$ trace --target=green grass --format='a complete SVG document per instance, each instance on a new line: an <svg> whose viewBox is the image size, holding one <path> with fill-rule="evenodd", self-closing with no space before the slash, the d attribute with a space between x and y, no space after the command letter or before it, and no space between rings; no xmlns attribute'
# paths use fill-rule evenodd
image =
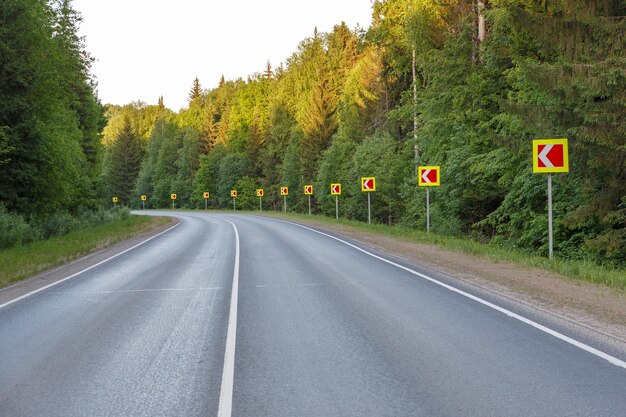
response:
<svg viewBox="0 0 626 417"><path fill-rule="evenodd" d="M521 250L510 249L469 239L458 238L421 231L406 227L375 224L369 225L362 222L344 219L336 219L318 215L309 216L304 214L285 214L274 212L251 212L279 218L283 218L329 226L338 225L344 226L353 230L373 233L412 242L431 244L447 249L499 262L506 261L522 266L539 268L554 272L571 279L600 284L617 289L622 292L626 290L626 269L621 269L600 265L590 261L586 261L559 259L557 253L555 258L551 260L545 257L530 254Z"/></svg>
<svg viewBox="0 0 626 417"><path fill-rule="evenodd" d="M129 216L128 218L89 228L73 231L65 235L39 241L0 251L0 287L5 286L90 253L147 232L159 226L169 223L171 219L162 217L140 216Z"/></svg>

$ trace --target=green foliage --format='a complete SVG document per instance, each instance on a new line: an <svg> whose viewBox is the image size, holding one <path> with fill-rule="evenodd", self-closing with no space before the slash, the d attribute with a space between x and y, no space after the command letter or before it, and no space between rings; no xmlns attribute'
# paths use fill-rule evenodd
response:
<svg viewBox="0 0 626 417"><path fill-rule="evenodd" d="M140 170L140 166L143 155L142 145L138 136L134 133L129 119L126 119L125 123L118 136L112 144L107 178L109 183L111 196L118 196L120 204L130 205L138 175Z"/></svg>
<svg viewBox="0 0 626 417"><path fill-rule="evenodd" d="M367 195L360 190L360 177L376 176L378 190L371 194L374 223L425 228L425 190L417 187L416 165L441 165L442 186L430 189L432 230L543 255L547 252L546 176L531 173L531 139L554 137L569 137L571 173L554 176L555 247L559 257L623 265L626 242L625 100L624 9L620 2L503 0L483 1L484 9L467 0L374 0L373 21L366 32L336 25L330 33L315 33L302 41L285 65L272 70L270 65L245 80L226 81L223 77L215 89L202 90L196 79L188 107L174 116L161 105L149 106L141 103L108 107L109 123L104 131L106 149L103 166L112 165L112 138L119 134L124 114L147 144L133 199L137 204L139 194L148 194L150 207L169 206L169 193L176 192L183 207L203 207L202 193L209 190L211 208L231 208L230 189L239 189L238 207L254 209L259 205L253 191L261 185L266 191L264 206L278 210L283 206L277 187L289 186L288 210L307 213L308 201L301 188L314 183L313 210L333 217L336 200L329 194L330 183L341 182L340 212L345 219L367 219ZM12 142L15 132L0 125L0 170L19 150ZM80 182L81 172L67 171L74 187L62 191L70 194ZM477 21L486 17L486 36L478 39ZM79 138L69 130L50 133L54 138ZM36 143L47 131L31 129ZM56 117L68 119L69 115L62 112Z"/></svg>
<svg viewBox="0 0 626 417"><path fill-rule="evenodd" d="M32 241L40 237L37 230L27 223L25 219L21 216L7 211L4 205L0 204L0 249L16 246Z"/></svg>
<svg viewBox="0 0 626 417"><path fill-rule="evenodd" d="M230 193L231 190L236 189L236 185L239 180L248 175L249 169L249 162L248 158L240 154L229 153L221 159L219 165L217 189L217 199L220 207L225 208L229 206L231 202Z"/></svg>
<svg viewBox="0 0 626 417"><path fill-rule="evenodd" d="M101 109L95 96L89 74L91 60L77 34L80 17L71 7L69 1L48 2L33 0L13 0L3 3L0 14L0 155L0 199L9 210L36 216L45 216L59 210L80 210L94 205L93 183L99 150L97 143Z"/></svg>
<svg viewBox="0 0 626 417"><path fill-rule="evenodd" d="M233 189L237 190L237 195L235 207L239 210L249 210L258 209L259 205L259 200L256 196L256 190L257 186L253 180L249 176L245 176L238 180Z"/></svg>

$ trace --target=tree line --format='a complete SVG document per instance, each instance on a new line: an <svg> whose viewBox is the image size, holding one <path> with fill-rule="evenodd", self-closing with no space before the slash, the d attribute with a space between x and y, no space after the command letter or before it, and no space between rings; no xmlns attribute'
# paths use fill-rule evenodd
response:
<svg viewBox="0 0 626 417"><path fill-rule="evenodd" d="M430 196L433 230L541 253L547 253L546 177L532 174L531 139L567 137L570 143L571 173L554 176L556 252L562 257L591 259L626 265L626 233L625 104L624 5L622 1L458 0L386 0L373 2L371 27L351 29L341 23L328 33L313 32L282 65L231 82L222 78L216 88L204 90L196 78L190 93L188 107L175 114L160 105L148 106L137 103L124 107L109 107L109 126L117 124L121 128L109 131L109 171L111 190L136 207L142 194L151 195L151 207L166 207L170 193L178 193L178 206L203 207L202 191L211 191L211 208L228 208L232 188L252 197L237 204L241 209L255 207L254 189L265 188L264 205L280 210L279 184L300 191L305 184L314 184L317 190L325 190L330 183L345 183L341 213L347 218L365 220L367 216L359 181L360 176L377 176L380 187L371 203L375 222L424 228L426 194L416 186L416 165L441 165L443 182ZM334 198L320 191L313 198L315 212L334 215ZM309 201L303 193L290 194L290 209L305 212ZM142 162L122 169L122 156ZM130 173L125 179L115 179L123 173Z"/></svg>
<svg viewBox="0 0 626 417"><path fill-rule="evenodd" d="M358 178L375 175L380 187L372 200L373 222L423 228L425 223L425 194L416 184L416 165L442 165L442 185L431 193L431 218L434 231L547 254L546 176L532 174L531 141L539 138L568 137L570 145L570 173L554 175L555 251L560 256L626 265L625 70L624 36L626 8L622 0L374 0L371 26L351 29L341 22L328 33L312 32L283 64L237 80L220 79L215 88L205 89L194 79L187 107L175 114L160 99L157 105L136 104L99 106L89 74L89 57L75 31L77 16L66 1L9 0L0 14L4 31L0 31L0 142L1 198L9 210L27 213L72 210L85 205L110 205L113 195L129 206L140 207L140 195L149 195L148 207L168 207L171 193L178 194L177 207L204 207L203 192L209 190L211 208L229 208L231 189L251 190L250 209L255 205L254 188L265 188L264 207L281 209L278 184L299 190L308 183L323 191L332 183L344 183L341 214L349 219L368 219ZM334 215L334 199L326 192L313 195L314 212ZM308 199L300 192L289 195L291 210L308 211ZM67 12L65 31L60 30L64 6ZM245 201L238 201L237 207L247 208ZM100 125L103 110L107 126Z"/></svg>

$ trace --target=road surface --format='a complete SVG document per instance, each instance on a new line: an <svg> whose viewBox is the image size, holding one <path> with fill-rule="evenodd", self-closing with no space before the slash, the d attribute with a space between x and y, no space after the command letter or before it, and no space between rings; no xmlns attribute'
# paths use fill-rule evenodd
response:
<svg viewBox="0 0 626 417"><path fill-rule="evenodd" d="M440 274L293 224L256 216L180 212L178 226L133 249L57 285L0 307L0 417L143 416L248 416L252 417L337 416L480 416L613 417L626 416L626 371L623 360L542 324L449 285L450 279Z"/></svg>

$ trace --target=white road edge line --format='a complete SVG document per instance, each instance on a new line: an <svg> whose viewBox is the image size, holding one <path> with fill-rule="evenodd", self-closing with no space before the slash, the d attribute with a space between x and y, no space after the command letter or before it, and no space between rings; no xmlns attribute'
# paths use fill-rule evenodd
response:
<svg viewBox="0 0 626 417"><path fill-rule="evenodd" d="M116 254L93 265L80 271L45 286L39 288L2 304L0 304L0 309L1 309L40 292L74 278L99 266L128 252L160 236L179 226L180 222L173 226L123 251Z"/></svg>
<svg viewBox="0 0 626 417"><path fill-rule="evenodd" d="M218 417L231 417L232 413L235 356L236 344L237 313L238 303L239 270L240 248L240 242L238 230L234 223L224 219L221 219L231 224L235 232L235 259L229 316L224 359L224 364L220 392L218 411Z"/></svg>
<svg viewBox="0 0 626 417"><path fill-rule="evenodd" d="M272 219L300 227L330 238L340 242L370 256L438 285L475 301L502 313L548 334L607 361L616 366L626 369L626 362L567 336L504 308L461 290L399 264L374 254L353 244L331 235L297 223L276 219Z"/></svg>

